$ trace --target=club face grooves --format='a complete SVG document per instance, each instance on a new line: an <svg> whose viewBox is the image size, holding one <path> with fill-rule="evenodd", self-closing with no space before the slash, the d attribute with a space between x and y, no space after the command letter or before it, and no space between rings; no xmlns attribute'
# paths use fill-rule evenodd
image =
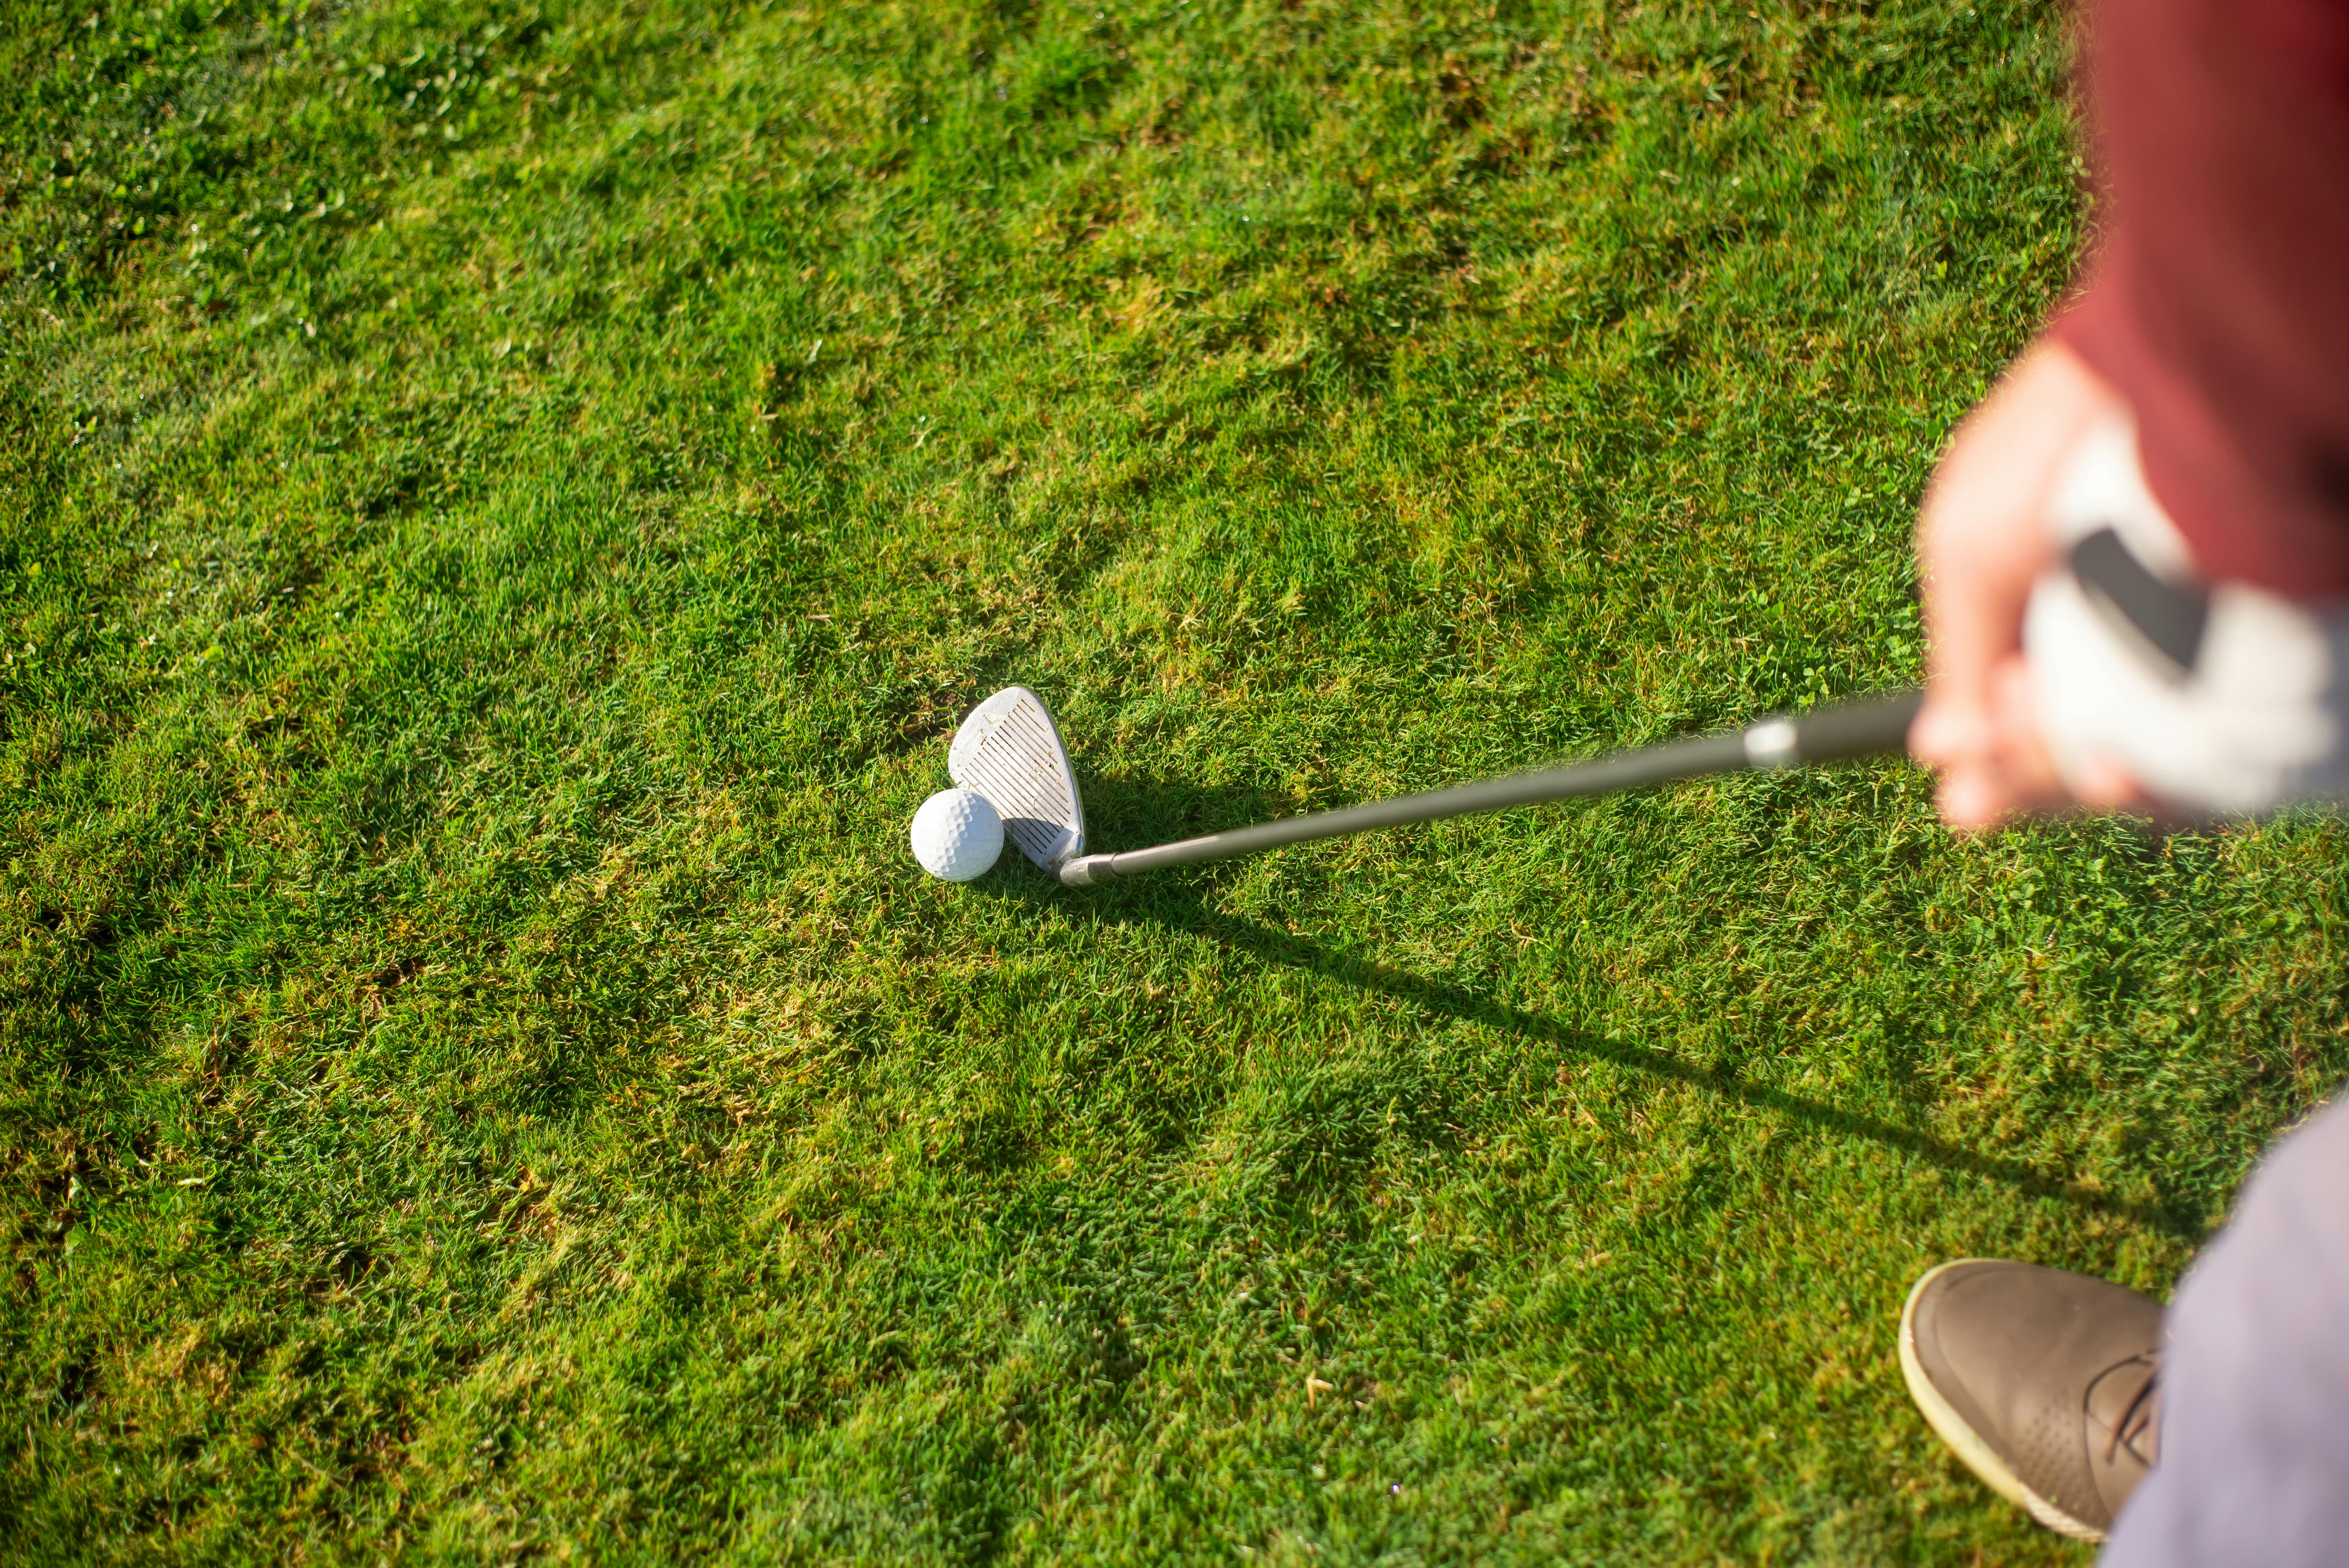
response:
<svg viewBox="0 0 2349 1568"><path fill-rule="evenodd" d="M949 748L949 773L957 785L984 796L996 809L1009 838L1032 861L1048 872L1085 851L1082 809L1064 744L1045 704L1028 687L1013 686L997 693L975 708L959 727Z"/></svg>

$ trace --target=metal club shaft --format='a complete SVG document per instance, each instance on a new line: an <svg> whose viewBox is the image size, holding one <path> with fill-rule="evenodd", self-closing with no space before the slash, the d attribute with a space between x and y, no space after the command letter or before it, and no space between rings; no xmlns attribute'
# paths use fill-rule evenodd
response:
<svg viewBox="0 0 2349 1568"><path fill-rule="evenodd" d="M1826 762L1902 750L1923 695L1908 690L1802 714L1773 717L1727 734L1668 742L1582 762L1506 775L1427 792L1268 822L1133 851L1078 856L1059 865L1057 876L1067 886L1085 886L1165 867L1250 854L1296 843L1558 799L1590 797L1730 771Z"/></svg>

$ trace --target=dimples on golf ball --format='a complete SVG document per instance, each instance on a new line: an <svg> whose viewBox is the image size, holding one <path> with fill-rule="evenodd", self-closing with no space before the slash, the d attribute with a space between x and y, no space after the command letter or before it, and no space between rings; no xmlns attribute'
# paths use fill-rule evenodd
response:
<svg viewBox="0 0 2349 1568"><path fill-rule="evenodd" d="M984 797L967 789L951 789L934 794L919 808L911 823L910 841L916 859L933 875L950 882L968 882L987 872L999 857L1005 837L999 815Z"/></svg>

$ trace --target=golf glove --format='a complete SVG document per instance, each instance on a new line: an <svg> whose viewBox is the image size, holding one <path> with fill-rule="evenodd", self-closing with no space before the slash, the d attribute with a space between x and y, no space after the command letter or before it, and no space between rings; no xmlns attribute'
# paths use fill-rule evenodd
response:
<svg viewBox="0 0 2349 1568"><path fill-rule="evenodd" d="M2118 420L2093 429L2070 457L2051 500L2050 518L2063 561L2038 582L2027 609L2023 640L2042 730L2065 779L2077 787L2087 766L2099 758L2122 765L2153 799L2196 817L2254 815L2294 801L2349 795L2349 604L2302 604L2246 584L2199 582L2188 546L2145 484L2132 425Z"/></svg>

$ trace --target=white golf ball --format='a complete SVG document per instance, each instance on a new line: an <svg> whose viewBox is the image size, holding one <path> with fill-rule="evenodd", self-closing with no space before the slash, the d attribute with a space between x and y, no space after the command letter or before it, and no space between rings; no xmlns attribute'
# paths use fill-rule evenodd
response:
<svg viewBox="0 0 2349 1568"><path fill-rule="evenodd" d="M1000 818L988 799L968 789L950 789L933 795L919 808L911 823L910 839L915 857L932 876L960 883L980 876L995 863L1001 851L1005 835Z"/></svg>

